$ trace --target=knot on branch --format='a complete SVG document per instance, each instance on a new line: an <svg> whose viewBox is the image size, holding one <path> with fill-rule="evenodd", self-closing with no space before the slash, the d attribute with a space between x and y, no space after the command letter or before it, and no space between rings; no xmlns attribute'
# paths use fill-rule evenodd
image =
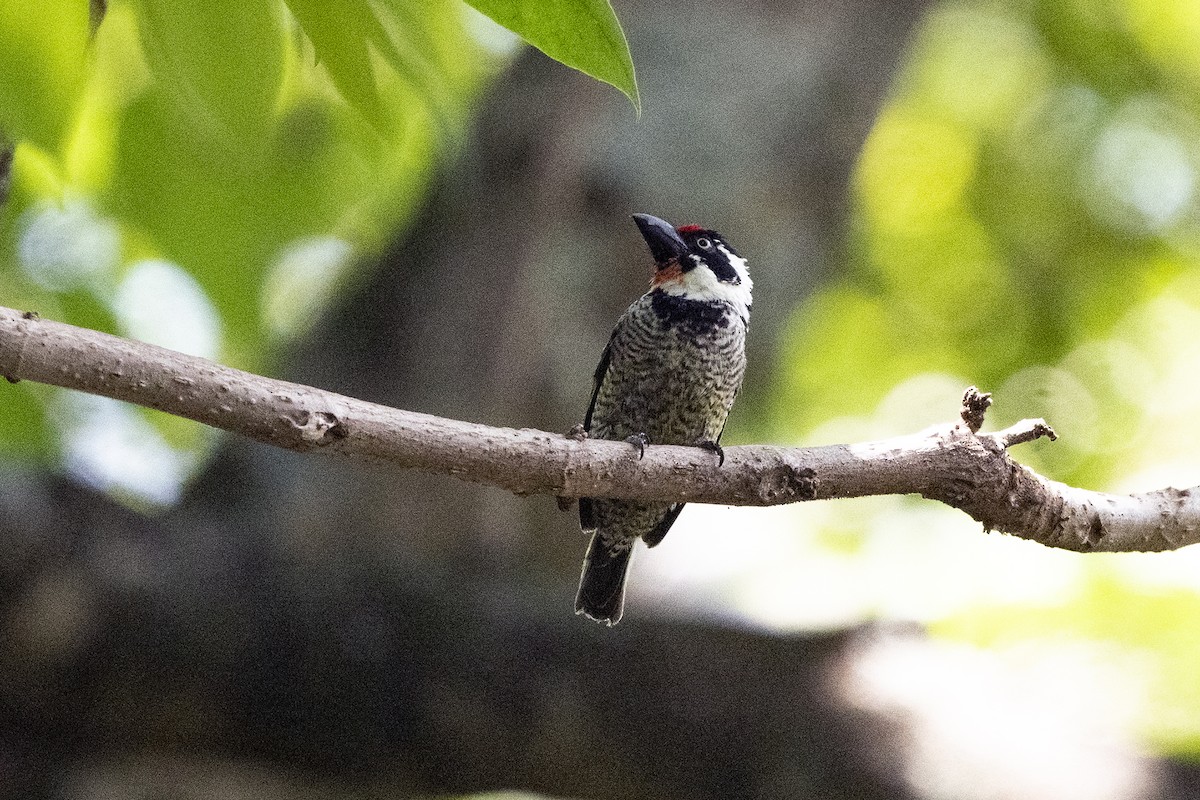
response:
<svg viewBox="0 0 1200 800"><path fill-rule="evenodd" d="M971 432L976 433L981 429L986 412L992 403L992 394L981 392L976 386L971 386L965 391L960 412L960 416Z"/></svg>
<svg viewBox="0 0 1200 800"><path fill-rule="evenodd" d="M797 467L790 464L783 464L777 469L771 471L764 476L758 487L758 498L766 504L778 503L782 499L805 501L816 499L819 482L814 469L807 467Z"/></svg>
<svg viewBox="0 0 1200 800"><path fill-rule="evenodd" d="M349 432L347 426L333 413L326 411L319 411L313 412L302 410L293 415L286 416L290 423L297 428L302 442L319 446L324 446L345 438Z"/></svg>

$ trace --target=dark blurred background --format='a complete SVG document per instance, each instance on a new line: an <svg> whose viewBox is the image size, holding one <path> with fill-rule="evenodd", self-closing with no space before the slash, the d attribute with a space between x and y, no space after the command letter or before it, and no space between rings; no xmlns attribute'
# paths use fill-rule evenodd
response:
<svg viewBox="0 0 1200 800"><path fill-rule="evenodd" d="M631 212L717 227L749 258L756 292L748 379L725 441L848 442L952 420L962 387L997 389L997 421L1047 415L1068 441L1016 455L1056 478L1113 490L1199 482L1200 462L1176 440L1196 401L1161 402L1194 386L1196 303L1195 122L1200 22L1183 0L1158 14L1136 1L713 3L618 2L643 95L640 119L620 94L467 17L415 19L438 90L380 80L385 99L407 114L385 153L370 126L284 70L285 103L267 153L225 151L190 129L149 77L166 68L121 49L149 39L130 7L113 3L92 46L99 68L135 71L89 82L78 125L51 166L18 147L5 230L5 302L401 408L493 424L564 431L582 418L596 360L618 315L644 289L650 270ZM14 798L418 797L494 793L570 798L1187 798L1199 792L1194 567L1190 553L1088 560L982 534L965 516L896 498L795 509L689 509L663 547L636 560L626 621L609 630L570 614L585 538L553 501L388 468L281 452L164 418L22 384L4 391L7 457L0 463L0 794Z"/></svg>

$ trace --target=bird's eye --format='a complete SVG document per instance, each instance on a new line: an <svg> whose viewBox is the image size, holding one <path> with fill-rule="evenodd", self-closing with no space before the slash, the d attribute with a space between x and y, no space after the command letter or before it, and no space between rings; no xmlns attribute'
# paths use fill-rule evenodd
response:
<svg viewBox="0 0 1200 800"><path fill-rule="evenodd" d="M702 237L696 240L696 245L702 249L708 250L712 248L712 242L708 238Z"/></svg>

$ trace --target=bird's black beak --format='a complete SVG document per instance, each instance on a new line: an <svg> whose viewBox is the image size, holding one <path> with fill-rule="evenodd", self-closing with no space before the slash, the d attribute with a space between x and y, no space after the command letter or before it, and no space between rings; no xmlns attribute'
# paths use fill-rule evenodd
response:
<svg viewBox="0 0 1200 800"><path fill-rule="evenodd" d="M660 266L684 256L688 249L687 245L679 235L674 227L662 219L646 214L634 214L633 217L655 260Z"/></svg>

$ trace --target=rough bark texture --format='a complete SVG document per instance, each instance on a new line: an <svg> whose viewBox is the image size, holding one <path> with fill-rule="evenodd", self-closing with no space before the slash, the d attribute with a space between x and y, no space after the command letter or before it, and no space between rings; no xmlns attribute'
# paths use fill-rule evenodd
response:
<svg viewBox="0 0 1200 800"><path fill-rule="evenodd" d="M757 505L914 492L963 510L990 528L1066 549L1082 551L1157 551L1173 549L1200 541L1200 502L1192 490L1170 488L1126 497L1090 492L1045 479L1009 459L1006 446L1053 433L1042 421L1028 421L1000 434L978 435L988 397L970 388L964 400L962 424L882 441L814 448L726 447L724 465L700 448L651 446L643 453L625 444L525 429L498 428L393 409L314 388L258 376L150 345L41 319L34 315L0 307L0 373L10 380L29 379L145 405L277 446L304 452L315 450L368 459L505 488L520 495L551 493L561 496Z"/></svg>

